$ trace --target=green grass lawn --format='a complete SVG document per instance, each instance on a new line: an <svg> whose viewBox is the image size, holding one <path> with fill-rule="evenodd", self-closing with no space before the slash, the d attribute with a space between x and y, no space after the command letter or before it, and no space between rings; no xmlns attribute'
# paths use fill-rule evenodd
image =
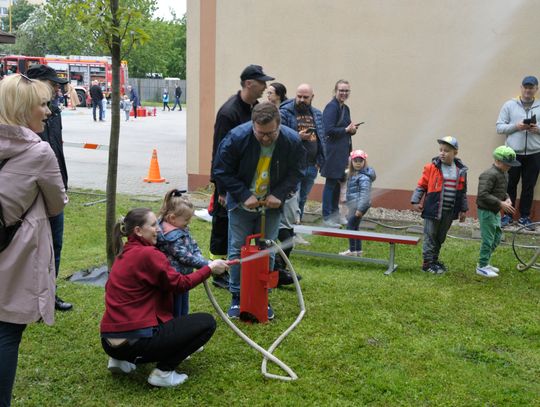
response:
<svg viewBox="0 0 540 407"><path fill-rule="evenodd" d="M292 263L303 278L301 282L307 309L305 318L276 351L276 355L292 368L300 377L295 383L264 379L260 372L261 356L249 347L220 320L215 335L202 352L180 365L179 370L190 375L186 384L173 389L153 389L145 380L153 366L143 365L130 377L112 376L106 369L107 357L100 346L99 324L103 310L103 288L68 283L64 278L78 270L104 264L104 204L83 206L96 197L71 193L66 213L66 231L59 292L62 297L76 306L72 312L56 313L56 323L52 328L38 323L28 327L23 337L14 394L14 405L33 406L323 406L395 405L512 406L540 405L540 271L518 272L511 247L500 247L494 255L493 264L501 268L501 277L494 279L484 279L474 274L479 242L449 239L443 248L442 259L451 269L446 275L436 276L420 272L421 247L398 246L396 257L399 268L392 276L383 276L384 266L324 260L292 255ZM276 314L275 322L264 325L241 325L244 331L266 348L297 318L298 307L294 288L273 290L269 297ZM191 310L215 313L201 285L191 291ZM346 239L314 238L309 248L334 252L346 249ZM207 254L210 224L194 219L191 231ZM387 258L388 245L365 241L364 249L366 256ZM145 203L119 197L119 214L137 206L150 206L157 210L159 202ZM226 291L213 289L219 302L225 310L230 299ZM270 372L280 374L280 370L270 364Z"/></svg>

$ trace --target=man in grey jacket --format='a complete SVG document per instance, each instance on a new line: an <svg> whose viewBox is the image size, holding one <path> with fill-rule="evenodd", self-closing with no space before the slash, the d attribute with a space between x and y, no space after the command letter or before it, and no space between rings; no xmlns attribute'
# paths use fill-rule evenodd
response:
<svg viewBox="0 0 540 407"><path fill-rule="evenodd" d="M520 217L518 223L532 230L530 215L534 196L534 190L540 171L540 129L537 124L537 117L540 121L540 102L535 99L538 88L538 79L533 76L528 76L523 79L521 87L521 97L506 101L501 110L496 125L497 133L506 135L506 145L512 148L517 153L517 160L521 163L521 167L512 167L509 172L508 191L513 206L515 206L518 184L521 177L522 185L519 206ZM512 223L514 218L507 214L502 217L501 222L502 228Z"/></svg>

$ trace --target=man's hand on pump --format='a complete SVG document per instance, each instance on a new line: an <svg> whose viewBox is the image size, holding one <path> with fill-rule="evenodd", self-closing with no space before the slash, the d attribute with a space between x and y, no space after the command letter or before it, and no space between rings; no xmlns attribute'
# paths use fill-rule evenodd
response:
<svg viewBox="0 0 540 407"><path fill-rule="evenodd" d="M262 203L265 206L272 209L278 208L280 207L282 202L277 198L273 195L268 195Z"/></svg>
<svg viewBox="0 0 540 407"><path fill-rule="evenodd" d="M252 195L245 201L244 202L244 206L249 209L255 209L261 206L260 201L253 195Z"/></svg>
<svg viewBox="0 0 540 407"><path fill-rule="evenodd" d="M263 199L258 200L253 194L244 202L244 206L249 209L255 209L259 207L265 207L273 209L280 207L282 202L277 198L273 195L269 195Z"/></svg>

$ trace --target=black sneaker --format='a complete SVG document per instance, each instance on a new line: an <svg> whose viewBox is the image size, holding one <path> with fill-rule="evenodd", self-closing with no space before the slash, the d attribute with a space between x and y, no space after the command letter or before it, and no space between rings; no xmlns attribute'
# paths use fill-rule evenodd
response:
<svg viewBox="0 0 540 407"><path fill-rule="evenodd" d="M212 284L217 287L220 288L227 290L229 289L229 272L225 272L220 275L216 276L213 276L213 279Z"/></svg>
<svg viewBox="0 0 540 407"><path fill-rule="evenodd" d="M291 272L285 269L280 268L276 270L279 272L279 277L277 287L293 284L294 282ZM299 282L302 278L301 276L297 274L297 278Z"/></svg>
<svg viewBox="0 0 540 407"><path fill-rule="evenodd" d="M273 310L270 304L268 304L268 315L267 313L268 320L272 321L275 317L275 315Z"/></svg>
<svg viewBox="0 0 540 407"><path fill-rule="evenodd" d="M518 224L521 226L524 226L526 230L533 231L536 229L535 226L529 217L522 217L518 220Z"/></svg>
<svg viewBox="0 0 540 407"><path fill-rule="evenodd" d="M422 267L422 271L427 272L433 274L443 274L444 272L444 270L438 265L434 262L433 263L425 264Z"/></svg>
<svg viewBox="0 0 540 407"><path fill-rule="evenodd" d="M68 311L72 309L73 307L74 306L70 303L64 301L60 298L57 296L55 296L55 309L59 311Z"/></svg>
<svg viewBox="0 0 540 407"><path fill-rule="evenodd" d="M502 216L501 221L501 228L504 228L508 226L512 225L513 221L513 218L509 215L506 214Z"/></svg>
<svg viewBox="0 0 540 407"><path fill-rule="evenodd" d="M448 269L446 265L442 262L438 261L435 261L434 264L438 266L443 272L443 273L448 271Z"/></svg>

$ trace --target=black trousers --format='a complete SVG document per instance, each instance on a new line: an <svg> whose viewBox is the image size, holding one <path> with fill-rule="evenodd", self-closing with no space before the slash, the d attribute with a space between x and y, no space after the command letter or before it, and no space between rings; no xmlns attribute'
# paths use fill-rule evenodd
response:
<svg viewBox="0 0 540 407"><path fill-rule="evenodd" d="M172 371L187 357L209 341L216 329L215 319L208 313L194 313L171 320L159 326L153 337L149 338L141 338L132 343L128 342L118 347L111 347L104 337L102 340L102 347L109 356L119 360L124 360L135 364L157 362L156 367L163 371Z"/></svg>
<svg viewBox="0 0 540 407"><path fill-rule="evenodd" d="M217 192L214 192L214 207L212 215L212 227L210 241L210 252L214 255L227 256L228 250L228 214L227 209L218 202L218 196Z"/></svg>
<svg viewBox="0 0 540 407"><path fill-rule="evenodd" d="M531 213L531 209L534 196L534 191L540 170L540 153L529 155L517 155L516 159L521 163L521 167L512 167L509 171L509 179L507 191L509 195L513 205L515 205L517 194L517 187L521 177L522 185L520 198L519 211L521 217L529 217Z"/></svg>

